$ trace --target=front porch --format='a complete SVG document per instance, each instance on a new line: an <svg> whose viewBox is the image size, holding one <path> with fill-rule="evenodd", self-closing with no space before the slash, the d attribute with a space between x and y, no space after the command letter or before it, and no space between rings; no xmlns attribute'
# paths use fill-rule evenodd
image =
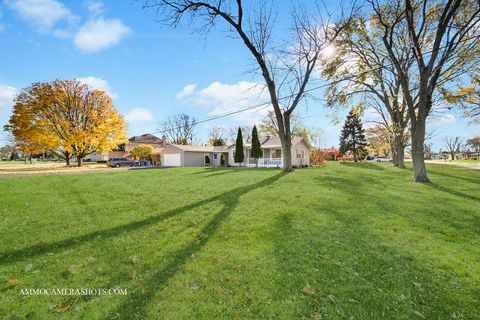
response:
<svg viewBox="0 0 480 320"><path fill-rule="evenodd" d="M283 166L283 160L282 156L281 149L275 148L276 149L262 149L262 157L258 159L258 167L262 167L277 168ZM256 167L257 163L256 159L250 157L250 149L245 149L245 159L244 164L248 167Z"/></svg>
<svg viewBox="0 0 480 320"><path fill-rule="evenodd" d="M282 167L283 165L283 159L281 158L260 158L257 160L258 162L258 167L264 167L275 168ZM245 166L248 167L255 167L257 163L256 163L256 159L252 158L247 158L245 161Z"/></svg>

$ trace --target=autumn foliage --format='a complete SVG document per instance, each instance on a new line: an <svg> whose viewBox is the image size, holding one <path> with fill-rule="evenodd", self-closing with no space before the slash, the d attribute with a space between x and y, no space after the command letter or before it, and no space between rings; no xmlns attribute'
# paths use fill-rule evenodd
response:
<svg viewBox="0 0 480 320"><path fill-rule="evenodd" d="M56 80L52 82L36 83L23 90L15 99L11 119L4 129L11 131L20 144L21 148L32 148L36 150L51 150L63 156L69 165L71 157L76 157L78 166L82 166L82 161L85 156L93 152L99 152L110 151L126 140L125 131L125 121L112 105L111 99L106 92L94 89L87 85L75 80Z"/></svg>
<svg viewBox="0 0 480 320"><path fill-rule="evenodd" d="M154 152L154 148L150 145L145 144L141 144L137 146L130 152L130 155L134 157L134 159L139 160L149 160L153 154Z"/></svg>
<svg viewBox="0 0 480 320"><path fill-rule="evenodd" d="M310 164L313 166L321 166L325 164L325 153L323 150L314 148L315 149L311 149L310 154Z"/></svg>

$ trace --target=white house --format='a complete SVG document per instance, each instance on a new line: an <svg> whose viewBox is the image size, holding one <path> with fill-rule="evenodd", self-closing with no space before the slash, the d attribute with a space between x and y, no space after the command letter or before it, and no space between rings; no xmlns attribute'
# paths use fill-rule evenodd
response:
<svg viewBox="0 0 480 320"><path fill-rule="evenodd" d="M283 167L283 162L282 147L279 138L266 136L266 138L260 141L261 147L263 153L262 157L258 160L258 167ZM304 137L293 137L291 149L292 163L294 167L310 166L310 151L311 147ZM256 160L250 156L251 146L251 142L244 144L244 161L241 165L243 166L252 167L256 166ZM234 162L235 143L227 147L228 153L228 163L232 166L239 166L239 164Z"/></svg>
<svg viewBox="0 0 480 320"><path fill-rule="evenodd" d="M214 166L222 166L222 157L223 159L223 166L238 166L241 164L235 163L234 158L235 144L226 147L220 146L202 146L180 145L171 144L161 151L161 165L166 167L179 166L203 166L207 165ZM258 160L258 167L283 167L282 149L279 138L273 137L268 137L260 141L263 153L262 157ZM311 147L305 139L301 137L294 137L292 140L292 166L297 167L308 166L310 163L310 156L309 152ZM248 167L255 167L255 159L250 157L251 143L249 142L244 145L244 162L240 165Z"/></svg>

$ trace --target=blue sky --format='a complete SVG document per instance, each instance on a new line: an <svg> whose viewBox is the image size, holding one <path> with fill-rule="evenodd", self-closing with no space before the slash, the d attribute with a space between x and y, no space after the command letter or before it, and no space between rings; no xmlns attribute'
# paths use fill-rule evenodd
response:
<svg viewBox="0 0 480 320"><path fill-rule="evenodd" d="M238 39L229 38L223 28L214 29L207 37L200 36L185 27L172 29L157 22L154 12L142 10L143 1L105 1L19 0L0 0L0 80L0 125L8 121L11 108L11 100L16 93L33 82L77 78L110 93L117 108L128 120L129 136L156 131L159 121L178 113L187 113L200 120L215 115L266 102L266 95L257 95L255 90L247 90L260 79L244 72L253 66L249 53ZM432 120L428 127L437 133L432 141L436 149L441 147L441 139L447 135L459 135L466 138L480 133L479 128L468 125L468 120L453 112L447 112ZM323 142L325 146L337 145L340 125L331 122L331 112L318 103L311 101L298 109L308 126L321 127L324 133ZM198 140L205 141L209 126L233 127L259 122L265 109L256 112L244 113L199 125L196 131ZM280 30L288 30L288 3L281 1L277 23ZM339 117L343 118L346 112L340 112ZM324 94L318 90L319 97Z"/></svg>

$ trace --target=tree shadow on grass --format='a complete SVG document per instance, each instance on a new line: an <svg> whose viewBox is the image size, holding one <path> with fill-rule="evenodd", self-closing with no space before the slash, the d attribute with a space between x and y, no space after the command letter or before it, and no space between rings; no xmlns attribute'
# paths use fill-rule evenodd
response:
<svg viewBox="0 0 480 320"><path fill-rule="evenodd" d="M195 175L205 175L209 173L216 173L223 172L227 173L234 172L238 171L232 168L222 167L204 167L203 170L201 170L191 173L186 174L186 176Z"/></svg>
<svg viewBox="0 0 480 320"><path fill-rule="evenodd" d="M424 317L428 319L440 318L449 315L457 315L461 318L472 319L478 316L478 303L475 299L479 292L478 288L466 282L458 285L459 281L454 274L446 276L441 273L444 267L439 264L436 270L411 253L408 247L403 249L382 237L383 230L378 230L372 225L368 214L362 214L362 203L357 203L358 211L351 209L351 201L343 203L339 202L315 214L326 215L325 224L313 216L314 221L306 221L300 210L278 215L272 233L272 240L275 245L273 252L278 269L276 298L281 301L296 302L290 306L291 318L309 318L319 314L326 318L342 319L352 317L363 319L390 319ZM349 185L326 179L323 184L337 188L353 200L364 197L367 193L368 184L361 183L354 188Z"/></svg>
<svg viewBox="0 0 480 320"><path fill-rule="evenodd" d="M459 197L469 200L480 202L480 197L475 196L468 194L440 185L436 183L426 183L428 184L423 184L431 188L450 194Z"/></svg>
<svg viewBox="0 0 480 320"><path fill-rule="evenodd" d="M242 187L227 191L207 199L199 201L168 211L163 214L150 217L143 220L135 221L128 224L89 233L85 235L75 237L51 243L41 243L21 249L6 251L0 253L0 264L4 264L19 261L49 253L54 253L88 242L113 237L140 229L146 227L187 211L214 201L222 201L226 202L227 199L231 199L233 194L237 198L243 194L271 183L283 176L283 172L270 178L249 186ZM234 199L235 203L239 199Z"/></svg>
<svg viewBox="0 0 480 320"><path fill-rule="evenodd" d="M381 165L369 162L356 162L358 163L352 162L338 162L342 165L356 168L369 169L374 170L383 171L384 169Z"/></svg>
<svg viewBox="0 0 480 320"><path fill-rule="evenodd" d="M463 180L467 182L477 184L477 185L480 184L480 176L479 178L471 177L467 177L455 175L447 174L443 172L437 170L433 170L429 168L427 173L431 173L435 175L443 176L448 178L459 179ZM467 170L471 170L473 169L469 169Z"/></svg>
<svg viewBox="0 0 480 320"><path fill-rule="evenodd" d="M286 173L280 173L272 177L251 185L235 189L224 193L219 196L214 197L214 200L220 202L224 205L221 209L200 232L200 236L195 240L185 246L174 254L169 263L163 268L157 271L146 281L145 290L135 292L115 310L104 319L120 318L121 319L131 319L133 318L146 319L146 307L157 291L161 290L167 283L169 279L175 276L192 255L200 251L207 243L209 239L216 231L222 222L227 218L237 205L241 196L256 189L269 185L282 177Z"/></svg>

